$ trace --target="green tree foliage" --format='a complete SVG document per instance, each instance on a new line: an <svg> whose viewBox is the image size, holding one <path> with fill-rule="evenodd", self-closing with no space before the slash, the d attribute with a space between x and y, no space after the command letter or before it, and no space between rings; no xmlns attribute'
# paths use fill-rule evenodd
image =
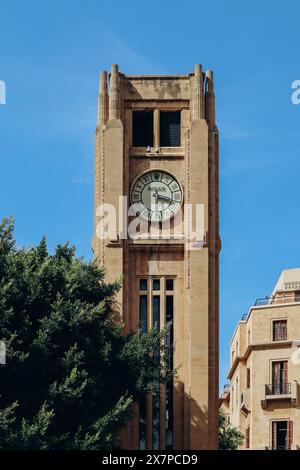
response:
<svg viewBox="0 0 300 470"><path fill-rule="evenodd" d="M239 446L243 444L244 440L243 434L236 428L230 425L228 420L223 411L220 411L219 416L219 450L237 450Z"/></svg>
<svg viewBox="0 0 300 470"><path fill-rule="evenodd" d="M159 366L163 377L168 378L164 362L151 352L160 347L162 351L161 359L165 357L163 333L151 332L143 336L138 332L127 335L122 334L122 325L112 320L111 313L114 309L114 295L120 287L120 283L105 284L103 271L93 262L88 263L75 257L75 249L67 244L57 246L54 255L49 255L45 237L36 248L18 249L15 242L13 220L7 219L0 224L0 340L4 340L6 345L6 365L0 365L0 449L100 449L111 448L117 445L117 434L130 415L132 404L141 394L150 389L156 371Z"/></svg>

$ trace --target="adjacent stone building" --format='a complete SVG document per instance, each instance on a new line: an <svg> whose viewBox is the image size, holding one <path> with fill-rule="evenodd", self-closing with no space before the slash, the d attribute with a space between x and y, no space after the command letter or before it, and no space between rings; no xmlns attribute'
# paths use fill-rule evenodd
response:
<svg viewBox="0 0 300 470"><path fill-rule="evenodd" d="M218 447L218 283L220 241L219 237L218 192L218 132L215 121L215 99L212 71L203 72L201 65L197 64L193 72L183 75L126 75L120 72L117 65L112 66L110 76L105 72L101 72L98 106L98 120L95 136L95 223L93 248L100 265L105 265L107 282L122 277L123 283L118 299L119 312L127 332L140 328L142 332L170 325L167 341L175 346L175 352L169 359L170 367L179 368L175 382L165 387L161 385L157 394L144 397L135 407L134 419L122 434L122 448L129 449L213 449ZM175 215L180 212L184 220L188 220L185 203L195 208L198 203L203 209L203 237L195 239L192 246L185 233L175 234ZM135 215L147 225L142 238L128 238L123 221L131 223L134 214L127 212L129 205L133 206ZM101 221L107 205L114 206L117 216L116 225L103 240L101 233ZM163 236L163 221L170 221L171 236L167 238ZM149 225L156 225L157 238L148 236Z"/></svg>
<svg viewBox="0 0 300 470"><path fill-rule="evenodd" d="M222 412L225 417L227 422L230 423L230 386L231 385L228 384L224 385L224 386L219 399L219 408L220 412Z"/></svg>
<svg viewBox="0 0 300 470"><path fill-rule="evenodd" d="M243 448L263 450L272 449L300 449L300 443L300 282L300 269L290 269L283 271L270 297L257 300L255 304L237 325L230 346L230 371L228 377L230 381L230 388L221 398L221 406L230 410L230 422L244 434L245 438Z"/></svg>

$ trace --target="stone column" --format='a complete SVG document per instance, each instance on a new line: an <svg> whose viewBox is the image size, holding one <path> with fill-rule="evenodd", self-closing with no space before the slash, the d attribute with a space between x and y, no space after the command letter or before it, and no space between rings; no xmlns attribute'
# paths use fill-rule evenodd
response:
<svg viewBox="0 0 300 470"><path fill-rule="evenodd" d="M120 99L119 80L118 65L116 64L112 64L111 69L110 84L109 107L109 119L112 120L116 119L120 119Z"/></svg>
<svg viewBox="0 0 300 470"><path fill-rule="evenodd" d="M214 93L213 72L211 71L207 71L206 73L205 90L205 118L207 121L208 125L214 127L215 125L215 97Z"/></svg>
<svg viewBox="0 0 300 470"><path fill-rule="evenodd" d="M189 420L189 428L186 437L185 448L202 450L209 448L208 433L208 425L209 417L208 413L209 393L209 320L210 316L209 295L209 249L205 242L203 248L189 251L185 250L186 272L186 307L188 338L188 351L187 356L188 366L187 370L186 391L188 397L186 415ZM209 215L208 158L208 127L205 119L196 119L191 123L190 136L190 146L187 171L189 175L187 181L189 196L189 203L193 205L194 213L197 204L204 204L204 233L208 232ZM195 219L192 226L195 231Z"/></svg>
<svg viewBox="0 0 300 470"><path fill-rule="evenodd" d="M219 236L218 203L219 205L218 190L218 132L215 121L215 100L213 78L213 71L207 71L205 85L205 117L208 127L209 167L209 229L208 233L209 249L209 304L210 308L209 323L209 388L210 392L209 399L209 426L208 430L210 443L213 448L218 446L218 437L215 431L218 426L218 410L217 406L218 400L218 390L219 386L218 379L219 332L218 328L219 318L219 305L218 301L219 293L219 270L218 272L220 243Z"/></svg>
<svg viewBox="0 0 300 470"><path fill-rule="evenodd" d="M98 126L101 127L107 123L108 115L108 92L107 73L106 71L102 71L100 75L99 91L98 102Z"/></svg>
<svg viewBox="0 0 300 470"><path fill-rule="evenodd" d="M198 120L204 118L204 92L203 85L202 64L196 64L194 74L193 90L192 97L192 120Z"/></svg>

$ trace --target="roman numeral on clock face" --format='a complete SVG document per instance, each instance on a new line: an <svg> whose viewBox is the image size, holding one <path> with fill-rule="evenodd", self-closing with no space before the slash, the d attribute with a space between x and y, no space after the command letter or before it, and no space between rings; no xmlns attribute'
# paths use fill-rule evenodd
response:
<svg viewBox="0 0 300 470"><path fill-rule="evenodd" d="M134 202L138 202L141 201L141 193L139 192L133 191L132 198Z"/></svg>

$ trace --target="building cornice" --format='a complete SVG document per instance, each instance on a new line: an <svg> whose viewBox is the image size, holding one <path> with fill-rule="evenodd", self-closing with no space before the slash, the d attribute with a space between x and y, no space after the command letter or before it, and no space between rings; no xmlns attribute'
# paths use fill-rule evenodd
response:
<svg viewBox="0 0 300 470"><path fill-rule="evenodd" d="M253 343L248 345L243 356L236 356L231 367L227 377L230 381L236 369L240 362L245 362L249 357L252 351L260 350L273 349L289 348L292 347L293 341L269 341L271 342Z"/></svg>
<svg viewBox="0 0 300 470"><path fill-rule="evenodd" d="M299 308L300 302L291 302L287 303L281 302L283 303L276 303L256 306L252 306L249 310L244 320L239 320L235 328L232 336L230 342L230 346L233 342L238 329L241 324L247 324L248 321L251 315L252 311L262 310L286 307L298 306Z"/></svg>

